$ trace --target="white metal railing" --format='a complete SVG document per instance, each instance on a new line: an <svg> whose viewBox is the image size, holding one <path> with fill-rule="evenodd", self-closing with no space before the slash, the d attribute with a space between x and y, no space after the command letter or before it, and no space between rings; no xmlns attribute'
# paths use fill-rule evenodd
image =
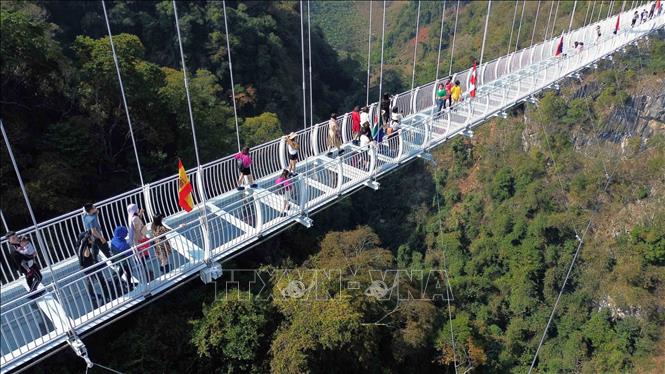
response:
<svg viewBox="0 0 665 374"><path fill-rule="evenodd" d="M45 222L39 226L49 248L38 248L41 254L50 256L56 280L45 273L42 289L27 295L17 274L8 267L6 240L2 241L2 346L0 362L3 369L9 370L33 356L64 342L71 332L82 333L124 312L150 295L161 292L177 282L194 275L207 266L204 257L205 246L214 260L232 257L267 235L285 228L303 215L320 208L357 189L467 129L478 125L491 116L508 108L665 24L662 15L629 31L630 9L622 17L622 32L602 39L596 44L587 41L596 24L574 31L568 38L567 45L574 40L583 40L588 47L579 53L549 58L558 37L523 51L491 61L483 70L485 82L474 99L467 98L449 111L432 114L434 82L395 97L393 102L407 114L398 133L386 137L382 143L363 148L349 143L351 122L349 113L339 117L345 140L345 153L335 158L322 156L327 150L327 121L298 132L301 154L297 177L291 179L289 187L274 184L273 179L285 167L286 155L283 139L277 139L252 149L253 172L260 186L252 191L235 192L237 172L232 155L187 172L194 186L194 202L201 204L201 193L206 195L205 217L210 231L205 235L198 210L183 213L177 205L177 176L172 176L98 203L103 233L110 239L113 227L125 224L125 206L133 202L153 213L162 213L171 231L151 240L146 250L133 249L126 255L116 255L108 259L100 254L102 261L93 269L79 270L73 245L82 229L80 212L72 212ZM173 250L169 260L170 270L162 274L156 256L157 240L167 240ZM613 17L600 22L607 31L615 22ZM374 102L371 113L374 123L378 119L378 107ZM27 228L18 233L35 237L35 231ZM61 300L52 291L55 282L59 287ZM452 77L468 77L468 70Z"/></svg>

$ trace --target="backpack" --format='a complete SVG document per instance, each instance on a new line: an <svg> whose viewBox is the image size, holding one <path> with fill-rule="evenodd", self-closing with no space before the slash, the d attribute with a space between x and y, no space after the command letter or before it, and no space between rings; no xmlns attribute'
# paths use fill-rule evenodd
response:
<svg viewBox="0 0 665 374"><path fill-rule="evenodd" d="M81 232L78 236L77 245L77 252L79 259L79 265L84 266L85 259L88 259L93 264L97 262L97 254L95 250L95 243L89 244L90 239L93 239L91 230Z"/></svg>
<svg viewBox="0 0 665 374"><path fill-rule="evenodd" d="M244 163L242 158L236 158L236 164L238 169L241 170L244 168Z"/></svg>

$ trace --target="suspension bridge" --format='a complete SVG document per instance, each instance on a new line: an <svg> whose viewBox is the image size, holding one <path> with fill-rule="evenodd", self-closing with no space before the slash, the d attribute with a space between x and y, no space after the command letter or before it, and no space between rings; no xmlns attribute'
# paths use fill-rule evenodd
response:
<svg viewBox="0 0 665 374"><path fill-rule="evenodd" d="M283 137L252 148L252 171L258 187L241 191L236 189L237 167L232 155L196 167L186 172L193 184L193 198L196 208L190 212L182 211L178 203L178 175L155 181L97 203L104 237L111 239L114 227L126 224L126 206L132 203L144 208L148 217L161 212L170 231L155 238L168 241L173 250L169 260L170 270L162 275L155 254L155 240L150 241L147 261L136 248L130 256L118 255L108 258L100 252L101 266L92 271L80 270L75 244L83 227L80 211L74 211L43 222L34 221L34 225L17 233L32 238L44 273L39 290L29 293L22 276L10 264L8 238L2 238L0 260L1 331L0 362L3 372L24 368L50 352L68 345L87 361L85 346L80 338L105 326L179 284L197 276L205 282L212 281L221 275L220 263L239 255L255 245L295 224L312 225L310 215L333 204L362 187L380 189L379 179L417 159L430 159L429 152L455 136L473 134L473 128L523 102L534 101L542 91L554 88L563 80L577 77L584 71L665 25L665 16L660 14L631 28L631 18L635 10L641 11L652 4L646 3L602 19L585 21L583 27L572 29L572 18L567 32L561 36L550 34L542 42L514 51L488 62L481 60L477 68L449 74L445 79L460 80L465 100L440 113L435 110L435 90L440 82L437 63L437 80L393 96L391 104L405 114L398 133L364 147L352 143L351 114L347 113L336 119L341 123L344 154L332 156L328 151L328 122L312 125L297 132L296 140L300 146L296 175L289 189L274 182L288 163L287 146ZM371 122L376 126L380 124L380 104L372 102L369 106ZM555 53L564 37L568 46L574 41L582 41L586 47L580 50L564 47L561 54ZM121 279L120 270L123 266L131 269L131 275L118 282L108 281ZM474 98L468 92L472 85L477 88ZM89 292L90 284L100 296ZM304 96L304 55L303 51L303 92ZM304 104L303 115L306 123L307 112ZM489 1L484 35L489 17ZM134 284L131 290L122 284ZM598 26L604 35L597 36ZM184 72L184 55L180 44Z"/></svg>

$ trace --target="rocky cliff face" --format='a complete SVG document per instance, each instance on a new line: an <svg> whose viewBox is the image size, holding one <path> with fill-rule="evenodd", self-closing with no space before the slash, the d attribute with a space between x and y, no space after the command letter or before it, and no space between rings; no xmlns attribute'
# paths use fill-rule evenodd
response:
<svg viewBox="0 0 665 374"><path fill-rule="evenodd" d="M641 141L642 148L655 133L665 133L665 81L661 79L652 81L632 96L625 105L613 109L606 121L592 129L586 128L581 128L571 132L571 140L579 152L585 152L590 144L597 144L601 142L608 142L619 145L622 153L626 152L627 141L637 136ZM527 151L534 146L540 146L542 135L542 129L530 122L526 115L524 120L527 125L522 135L523 150ZM580 86L572 96L572 99L590 97L595 100L601 87L598 82L593 81Z"/></svg>

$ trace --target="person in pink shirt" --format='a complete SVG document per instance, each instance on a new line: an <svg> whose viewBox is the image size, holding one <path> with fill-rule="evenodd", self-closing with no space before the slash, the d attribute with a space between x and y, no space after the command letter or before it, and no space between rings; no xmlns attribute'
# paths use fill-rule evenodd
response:
<svg viewBox="0 0 665 374"><path fill-rule="evenodd" d="M444 101L444 108L445 106L445 101L448 101L448 107L449 109L452 105L452 99L451 95L453 86L452 80L450 79L448 79L445 86L446 95Z"/></svg>
<svg viewBox="0 0 665 374"><path fill-rule="evenodd" d="M357 144L359 140L360 136L361 129L360 116L360 108L357 106L355 106L351 114L352 124L352 134L353 142Z"/></svg>
<svg viewBox="0 0 665 374"><path fill-rule="evenodd" d="M275 181L275 185L279 186L277 193L282 196L283 200L283 206L282 211L279 216L283 217L286 216L289 204L289 200L292 188L291 180L290 182L289 178L289 174L290 174L289 170L283 170L280 176Z"/></svg>
<svg viewBox="0 0 665 374"><path fill-rule="evenodd" d="M238 190L243 190L244 188L243 183L246 176L251 188L256 188L257 186L254 181L251 170L252 159L250 155L250 147L244 147L243 150L234 156L236 160L240 175L238 181Z"/></svg>

